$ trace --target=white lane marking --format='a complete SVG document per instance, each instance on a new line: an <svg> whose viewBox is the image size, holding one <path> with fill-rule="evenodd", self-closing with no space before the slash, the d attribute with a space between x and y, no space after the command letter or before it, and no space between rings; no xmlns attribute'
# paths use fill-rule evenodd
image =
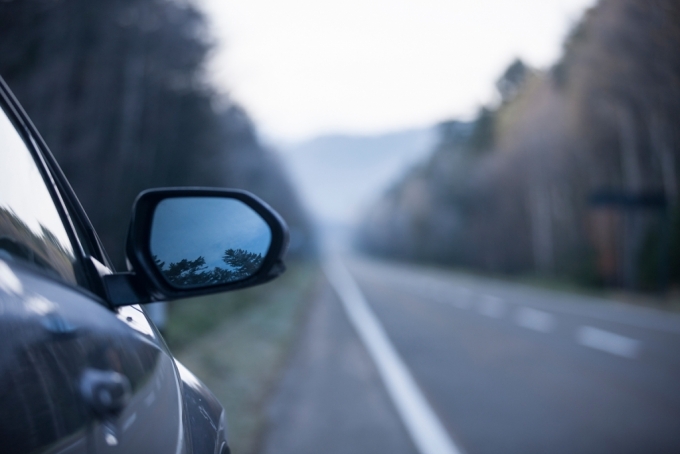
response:
<svg viewBox="0 0 680 454"><path fill-rule="evenodd" d="M527 307L520 307L517 312L515 319L517 324L522 327L545 333L549 332L555 327L555 318L552 314Z"/></svg>
<svg viewBox="0 0 680 454"><path fill-rule="evenodd" d="M641 349L641 345L640 341L603 330L589 326L581 326L576 333L576 339L579 344L620 356L631 358L636 358L639 354Z"/></svg>
<svg viewBox="0 0 680 454"><path fill-rule="evenodd" d="M487 295L483 295L479 303L478 309L481 314L489 317L496 318L501 318L505 313L506 308L504 303L502 299L494 296Z"/></svg>
<svg viewBox="0 0 680 454"><path fill-rule="evenodd" d="M468 284L471 290L481 292L493 285L495 292L502 293L515 300L531 300L535 308L540 305L554 313L572 315L589 318L596 321L611 322L628 326L670 333L680 333L680 314L673 314L653 308L637 306L609 299L558 292L532 287L524 284L501 282L487 278L465 276L452 271L442 271L437 269L406 265L396 265L376 260L354 258L351 263L363 270L370 269L383 279L398 285L414 274L431 272L433 281L455 286Z"/></svg>
<svg viewBox="0 0 680 454"><path fill-rule="evenodd" d="M324 272L338 295L349 319L376 365L383 382L412 440L421 454L456 454L464 452L455 445L420 390L407 367L391 343L379 321L368 305L356 283L339 259L325 259L324 264Z"/></svg>
<svg viewBox="0 0 680 454"><path fill-rule="evenodd" d="M449 304L457 308L464 309L469 308L472 303L471 300L471 292L466 288L459 288L454 290L443 286L436 286L424 292L414 292L413 295L419 298L444 304Z"/></svg>

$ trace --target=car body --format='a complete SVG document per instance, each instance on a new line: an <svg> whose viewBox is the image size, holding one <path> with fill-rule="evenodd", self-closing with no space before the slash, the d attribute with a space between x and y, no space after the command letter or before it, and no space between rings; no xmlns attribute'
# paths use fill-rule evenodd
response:
<svg viewBox="0 0 680 454"><path fill-rule="evenodd" d="M283 271L282 256L287 246L286 224L265 204L246 192L211 189L172 189L147 191L136 202L127 248L131 271L116 273L80 204L44 142L4 82L0 79L0 346L0 442L4 453L228 453L224 409L210 391L172 356L163 339L143 308L144 303L218 292L255 285L277 276ZM222 280L202 271L198 275L214 279L175 285L156 253L172 256L173 248L158 242L167 236L177 245L193 234L190 227L164 228L160 219L162 207L170 207L173 212L185 205L193 210L205 204L205 218L196 219L200 226L223 221L231 212L216 213L214 206L234 205L265 227L269 239L247 273L238 274L232 265L214 269L230 276ZM181 275L184 283L188 275L185 269ZM170 216L168 223L180 222Z"/></svg>

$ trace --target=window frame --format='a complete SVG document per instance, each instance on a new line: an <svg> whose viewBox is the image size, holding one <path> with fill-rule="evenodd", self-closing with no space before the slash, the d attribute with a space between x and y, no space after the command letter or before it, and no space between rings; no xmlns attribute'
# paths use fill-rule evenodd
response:
<svg viewBox="0 0 680 454"><path fill-rule="evenodd" d="M96 233L71 187L43 139L1 76L0 79L0 108L14 126L17 132L22 138L35 163L57 211L73 248L75 259L76 276L82 275L82 279L77 279L77 285L62 279L58 279L61 283L85 292L91 297L95 295L97 300L106 300L100 273L92 259L96 260L113 271L113 267ZM107 301L106 306L111 308Z"/></svg>

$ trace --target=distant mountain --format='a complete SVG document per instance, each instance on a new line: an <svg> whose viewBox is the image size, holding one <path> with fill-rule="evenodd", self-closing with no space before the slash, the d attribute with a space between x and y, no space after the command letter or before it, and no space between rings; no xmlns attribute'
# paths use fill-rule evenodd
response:
<svg viewBox="0 0 680 454"><path fill-rule="evenodd" d="M323 136L301 143L283 148L282 157L300 191L304 201L319 222L325 225L333 224L352 225L359 220L362 213L388 186L394 182L413 164L424 159L432 149L436 138L435 128L404 130L387 134L366 136L344 135L331 135Z"/></svg>

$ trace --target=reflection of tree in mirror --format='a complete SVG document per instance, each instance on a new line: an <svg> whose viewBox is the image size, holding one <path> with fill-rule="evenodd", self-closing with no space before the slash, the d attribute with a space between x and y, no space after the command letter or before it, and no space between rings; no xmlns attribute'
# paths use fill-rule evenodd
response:
<svg viewBox="0 0 680 454"><path fill-rule="evenodd" d="M232 271L237 279L243 279L252 275L259 269L262 263L263 259L262 255L253 252L249 252L243 249L227 249L223 256L223 261L232 268Z"/></svg>
<svg viewBox="0 0 680 454"><path fill-rule="evenodd" d="M253 275L260 267L263 261L263 255L241 249L229 249L224 252L223 260L229 269L221 268L216 266L212 271L208 270L204 257L200 256L193 260L185 259L170 263L166 268L166 263L154 255L154 262L171 284L180 287L192 287L202 285L210 285L227 283L245 279Z"/></svg>
<svg viewBox="0 0 680 454"><path fill-rule="evenodd" d="M198 258L192 261L192 260L183 259L176 263L171 263L168 268L164 272L167 278L176 285L183 286L189 286L200 285L209 282L211 278L210 273L206 271L205 260L201 255Z"/></svg>

